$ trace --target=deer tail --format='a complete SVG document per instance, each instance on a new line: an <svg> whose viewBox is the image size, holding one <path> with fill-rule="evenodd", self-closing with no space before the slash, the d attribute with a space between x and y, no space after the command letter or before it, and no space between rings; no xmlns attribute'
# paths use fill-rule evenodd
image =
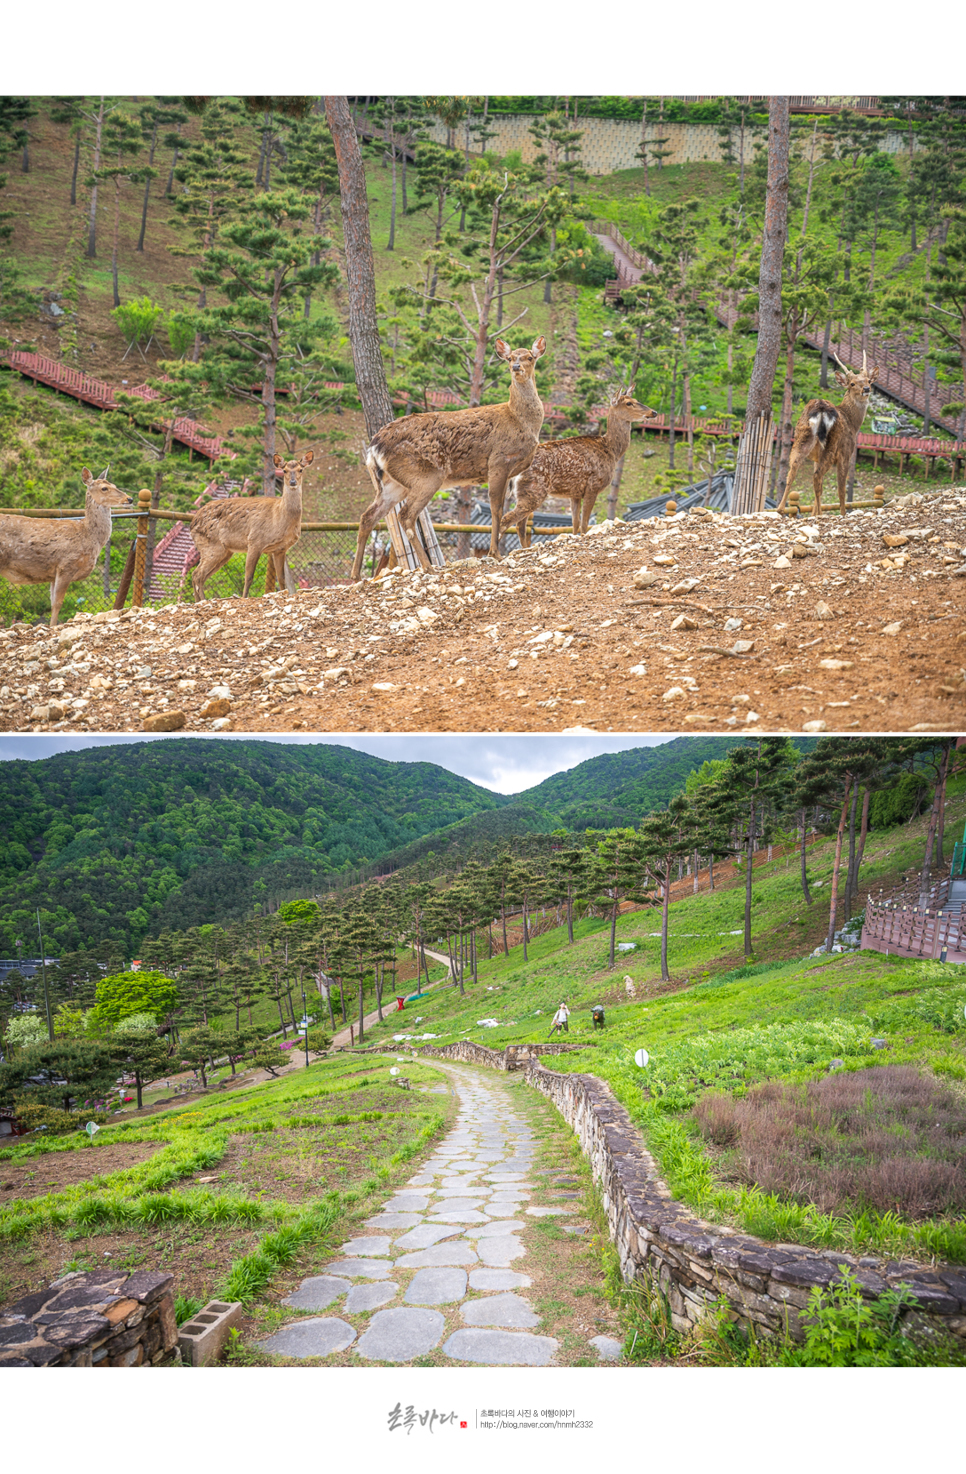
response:
<svg viewBox="0 0 966 1474"><path fill-rule="evenodd" d="M839 417L837 411L830 407L819 409L809 417L808 423L820 445L824 448L830 432Z"/></svg>

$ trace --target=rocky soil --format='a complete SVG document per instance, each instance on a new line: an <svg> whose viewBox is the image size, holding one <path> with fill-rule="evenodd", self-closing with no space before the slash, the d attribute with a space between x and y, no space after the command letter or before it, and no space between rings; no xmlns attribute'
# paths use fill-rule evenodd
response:
<svg viewBox="0 0 966 1474"><path fill-rule="evenodd" d="M705 510L635 524L605 524L583 540L565 537L498 562L470 559L427 574L394 572L360 585L77 617L57 630L19 625L0 633L0 731L219 731L561 731L574 730L951 731L961 729L966 709L966 629L962 612L966 572L966 488L896 498L884 508L808 521L779 518L775 512L737 519Z"/></svg>

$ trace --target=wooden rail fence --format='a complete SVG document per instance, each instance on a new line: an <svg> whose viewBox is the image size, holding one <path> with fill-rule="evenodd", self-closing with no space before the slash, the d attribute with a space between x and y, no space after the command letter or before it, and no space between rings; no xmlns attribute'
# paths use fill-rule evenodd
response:
<svg viewBox="0 0 966 1474"><path fill-rule="evenodd" d="M966 963L966 929L963 922L961 903L948 901L950 881L946 879L934 885L927 894L925 906L904 904L898 899L868 900L861 937L861 947L906 957L939 960L955 963Z"/></svg>

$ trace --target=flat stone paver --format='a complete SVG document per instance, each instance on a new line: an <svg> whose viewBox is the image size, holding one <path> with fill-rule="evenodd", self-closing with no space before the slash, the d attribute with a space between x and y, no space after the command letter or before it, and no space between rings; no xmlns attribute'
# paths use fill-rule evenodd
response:
<svg viewBox="0 0 966 1474"><path fill-rule="evenodd" d="M467 1288L467 1274L463 1268L447 1267L449 1268L425 1268L418 1271L409 1285L404 1298L407 1304L429 1305L446 1304L457 1302L465 1296Z"/></svg>
<svg viewBox="0 0 966 1474"><path fill-rule="evenodd" d="M388 1211L399 1212L411 1212L420 1213L426 1211L429 1205L429 1198L422 1194L411 1192L401 1192L392 1198L386 1206Z"/></svg>
<svg viewBox="0 0 966 1474"><path fill-rule="evenodd" d="M410 1252L429 1248L440 1242L460 1235L463 1231L460 1226L437 1225L432 1223L422 1223L396 1239L396 1251Z"/></svg>
<svg viewBox="0 0 966 1474"><path fill-rule="evenodd" d="M367 1220L364 1226L374 1228L397 1229L406 1229L414 1227L422 1221L417 1213L405 1213L385 1212Z"/></svg>
<svg viewBox="0 0 966 1474"><path fill-rule="evenodd" d="M346 1313L357 1313L370 1311L382 1307L394 1298L398 1292L399 1286L394 1281L381 1280L352 1286L347 1295L344 1308Z"/></svg>
<svg viewBox="0 0 966 1474"><path fill-rule="evenodd" d="M516 1115L507 1088L455 1067L452 1072L460 1107L456 1125L404 1187L396 1190L339 1251L344 1256L309 1278L283 1303L298 1309L317 1311L342 1298L343 1314L369 1318L354 1329L335 1317L299 1321L258 1344L266 1351L293 1357L324 1356L351 1346L353 1355L370 1362L407 1363L441 1346L449 1361L496 1366L549 1366L559 1344L554 1337L531 1334L542 1322L534 1306L517 1292L530 1288L533 1280L525 1272L528 1232L534 1232L533 1219L571 1213L569 1207L529 1207L532 1193L550 1187L561 1195L574 1184L561 1172L535 1172L536 1136ZM461 1320L465 1323L450 1335L445 1327ZM571 1222L565 1227L579 1233L586 1226ZM597 1347L602 1360L610 1355Z"/></svg>
<svg viewBox="0 0 966 1474"><path fill-rule="evenodd" d="M319 1275L304 1280L299 1288L283 1300L282 1304L297 1309L320 1310L326 1308L352 1287L348 1279L331 1275Z"/></svg>
<svg viewBox="0 0 966 1474"><path fill-rule="evenodd" d="M524 1332L465 1327L452 1334L443 1345L442 1350L451 1359L489 1365L512 1365L547 1366L559 1344L555 1338L537 1336Z"/></svg>
<svg viewBox="0 0 966 1474"><path fill-rule="evenodd" d="M352 1239L341 1246L341 1253L352 1256L378 1257L389 1253L392 1243L391 1238L379 1236L365 1236Z"/></svg>
<svg viewBox="0 0 966 1474"><path fill-rule="evenodd" d="M399 1307L377 1312L355 1347L356 1353L368 1360L402 1362L424 1355L437 1346L445 1330L445 1320L440 1312L428 1309Z"/></svg>
<svg viewBox="0 0 966 1474"><path fill-rule="evenodd" d="M428 1249L406 1254L395 1262L399 1268L431 1268L453 1266L463 1267L477 1263L480 1256L465 1240L456 1243L444 1242Z"/></svg>
<svg viewBox="0 0 966 1474"><path fill-rule="evenodd" d="M478 1239L478 1253L480 1261L487 1265L501 1267L507 1266L514 1260L523 1256L526 1250L520 1239L512 1234L491 1239Z"/></svg>
<svg viewBox="0 0 966 1474"><path fill-rule="evenodd" d="M393 1266L388 1260L379 1260L353 1259L340 1261L327 1266L328 1271L337 1275L344 1275L351 1278L360 1277L371 1279L379 1279L388 1278Z"/></svg>
<svg viewBox="0 0 966 1474"><path fill-rule="evenodd" d="M468 1326L484 1326L520 1329L530 1329L540 1324L542 1320L533 1310L531 1305L517 1294L511 1292L468 1301L462 1308L462 1318Z"/></svg>
<svg viewBox="0 0 966 1474"><path fill-rule="evenodd" d="M265 1340L256 1343L259 1349L273 1354L296 1358L303 1358L324 1356L347 1349L356 1339L356 1332L352 1326L337 1318L304 1320L284 1328Z"/></svg>
<svg viewBox="0 0 966 1474"><path fill-rule="evenodd" d="M472 1271L469 1276L469 1285L471 1289L483 1291L497 1291L531 1287L532 1280L526 1275L506 1269L489 1267L481 1267Z"/></svg>
<svg viewBox="0 0 966 1474"><path fill-rule="evenodd" d="M612 1361L619 1360L623 1352L622 1343L613 1338L602 1335L591 1338L589 1344L595 1347L601 1360Z"/></svg>
<svg viewBox="0 0 966 1474"><path fill-rule="evenodd" d="M507 1220L503 1219L488 1222L479 1227L467 1227L466 1236L471 1239L476 1239L492 1237L508 1237L516 1231L525 1228L521 1220Z"/></svg>

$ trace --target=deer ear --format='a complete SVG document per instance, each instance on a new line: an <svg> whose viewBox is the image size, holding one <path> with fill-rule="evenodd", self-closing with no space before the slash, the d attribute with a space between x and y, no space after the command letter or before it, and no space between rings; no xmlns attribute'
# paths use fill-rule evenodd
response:
<svg viewBox="0 0 966 1474"><path fill-rule="evenodd" d="M88 484L93 480L92 474L88 468L84 467L81 472L82 480L86 486Z"/></svg>
<svg viewBox="0 0 966 1474"><path fill-rule="evenodd" d="M847 387L847 381L844 374L835 371L834 376L837 382L844 387Z"/></svg>
<svg viewBox="0 0 966 1474"><path fill-rule="evenodd" d="M314 451L310 450L303 455L300 463L304 466L312 463L314 459Z"/></svg>
<svg viewBox="0 0 966 1474"><path fill-rule="evenodd" d="M533 357L540 358L546 352L546 343L545 339L542 335L534 343L532 349Z"/></svg>
<svg viewBox="0 0 966 1474"><path fill-rule="evenodd" d="M273 459L275 467L279 467L283 465L283 460L280 454L276 453Z"/></svg>
<svg viewBox="0 0 966 1474"><path fill-rule="evenodd" d="M505 360L508 356L508 349L506 343L501 339L497 339L495 345L495 350L498 357Z"/></svg>

